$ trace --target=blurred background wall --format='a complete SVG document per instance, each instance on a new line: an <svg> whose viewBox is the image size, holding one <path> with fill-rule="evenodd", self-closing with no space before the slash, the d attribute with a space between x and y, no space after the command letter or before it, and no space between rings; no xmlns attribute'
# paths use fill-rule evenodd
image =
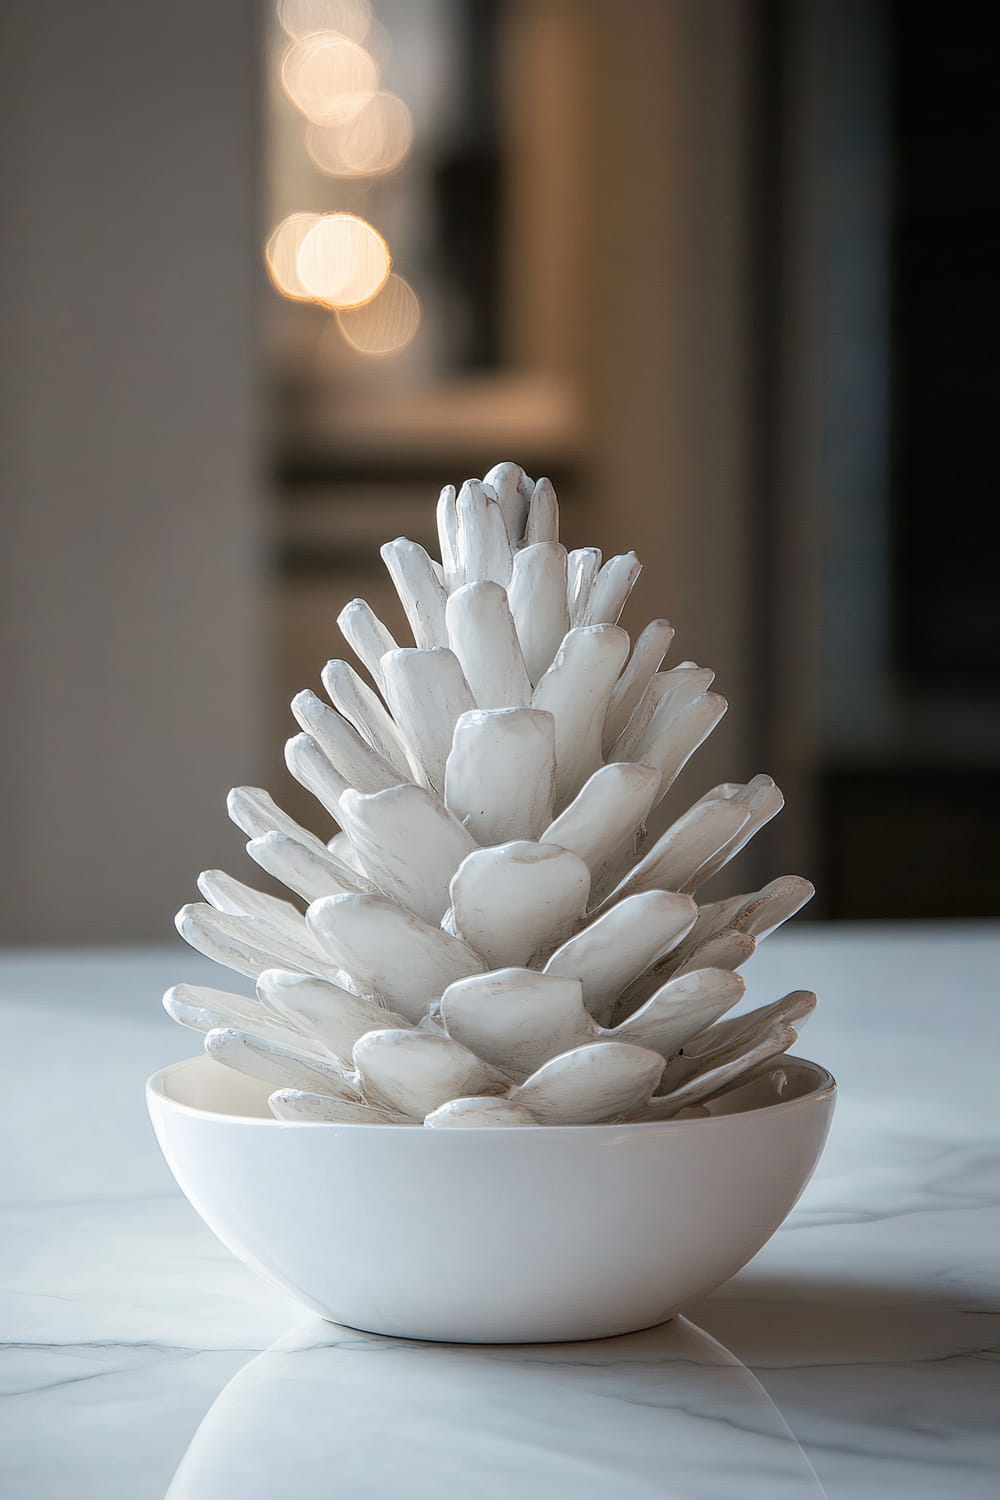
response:
<svg viewBox="0 0 1000 1500"><path fill-rule="evenodd" d="M0 7L0 171L2 346L0 373L0 502L2 509L3 730L0 756L5 818L0 936L18 942L130 939L167 934L176 892L189 889L192 864L225 860L233 842L220 809L228 785L261 774L269 671L262 543L265 455L260 348L261 43L252 8L239 0L152 6L109 0L83 5L15 0Z"/></svg>
<svg viewBox="0 0 1000 1500"><path fill-rule="evenodd" d="M994 915L1000 683L990 322L997 298L987 235L995 152L987 4L877 0L318 0L155 7L12 1L0 10L3 367L0 382L5 853L0 938L7 943L161 938L201 867L247 868L222 802L229 784L263 781L297 817L317 821L281 764L290 696L341 650L335 615L358 592L400 624L376 547L398 533L431 543L436 490L510 457L557 483L567 544L638 549L646 565L625 624L666 613L679 631L673 657L712 664L731 712L678 786L681 803L715 782L772 770L790 804L741 862L744 884L793 868L817 879L816 917ZM316 213L361 215L393 253L393 278L365 307L333 313L297 277L295 252Z"/></svg>

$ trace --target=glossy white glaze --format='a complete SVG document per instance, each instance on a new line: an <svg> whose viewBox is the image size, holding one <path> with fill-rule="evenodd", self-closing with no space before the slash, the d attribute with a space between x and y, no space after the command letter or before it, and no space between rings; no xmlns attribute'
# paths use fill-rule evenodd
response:
<svg viewBox="0 0 1000 1500"><path fill-rule="evenodd" d="M351 1102L356 1083L377 1108L397 1111L413 1123L393 1127L285 1122L268 1117L269 1084L240 1077L203 1055L161 1072L149 1083L149 1108L161 1147L188 1199L233 1252L295 1294L308 1309L367 1331L434 1340L505 1343L606 1337L655 1325L719 1285L749 1260L783 1220L808 1178L823 1146L834 1104L828 1074L795 1060L717 1106L718 1117L642 1125L609 1125L647 1100L664 1072L664 1059L652 1050L605 1040L554 1057L518 1086L448 1036L411 1030L370 1032L354 1046L356 1074L325 1090ZM539 1122L534 1129L472 1128L440 1134L418 1128L425 1117L452 1101L504 1094ZM283 1077L286 1052L275 1078L281 1088L316 1090L316 1082Z"/></svg>

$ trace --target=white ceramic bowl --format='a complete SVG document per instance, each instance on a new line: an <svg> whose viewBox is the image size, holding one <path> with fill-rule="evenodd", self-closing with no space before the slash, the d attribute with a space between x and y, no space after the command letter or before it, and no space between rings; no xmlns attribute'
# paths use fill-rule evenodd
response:
<svg viewBox="0 0 1000 1500"><path fill-rule="evenodd" d="M421 1339L478 1343L576 1340L622 1334L661 1323L728 1279L762 1247L797 1201L821 1154L834 1108L836 1086L831 1074L814 1063L787 1056L715 1104L710 1118L618 1126L451 1129L275 1121L267 1111L267 1088L203 1055L160 1071L146 1085L150 1115L162 1150L183 1192L211 1229L239 1258L325 1318L372 1332Z"/></svg>

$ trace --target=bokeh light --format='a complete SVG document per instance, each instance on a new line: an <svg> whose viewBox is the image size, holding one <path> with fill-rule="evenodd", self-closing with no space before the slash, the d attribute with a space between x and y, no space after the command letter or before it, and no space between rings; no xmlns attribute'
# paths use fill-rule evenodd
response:
<svg viewBox="0 0 1000 1500"><path fill-rule="evenodd" d="M361 217L343 211L320 216L304 236L296 257L296 270L301 283L314 298L333 308L348 309L360 307L378 295L390 276L391 256L387 243L374 227Z"/></svg>
<svg viewBox="0 0 1000 1500"><path fill-rule="evenodd" d="M421 320L421 306L416 294L404 279L396 275L391 275L380 293L364 306L354 310L337 312L337 321L344 338L357 352L371 356L383 356L396 353L409 344L418 331Z"/></svg>
<svg viewBox="0 0 1000 1500"><path fill-rule="evenodd" d="M364 42L372 26L372 11L368 0L278 0L277 13L279 22L287 34L295 40L310 34L321 32L337 32L358 43Z"/></svg>
<svg viewBox="0 0 1000 1500"><path fill-rule="evenodd" d="M397 168L408 154L413 141L413 118L407 105L393 93L381 92L372 96L354 118L342 124L323 126L310 123L306 135L307 148L314 163L327 174L340 177L353 177L385 174Z"/></svg>
<svg viewBox="0 0 1000 1500"><path fill-rule="evenodd" d="M352 120L369 102L378 85L378 66L366 50L348 37L330 32L302 36L289 46L282 61L282 82L288 97L308 119L320 125L338 125Z"/></svg>
<svg viewBox="0 0 1000 1500"><path fill-rule="evenodd" d="M315 301L314 296L301 281L297 267L298 253L306 236L321 217L315 213L299 212L291 215L281 222L272 232L265 246L264 257L268 272L277 290L287 297L297 300Z"/></svg>

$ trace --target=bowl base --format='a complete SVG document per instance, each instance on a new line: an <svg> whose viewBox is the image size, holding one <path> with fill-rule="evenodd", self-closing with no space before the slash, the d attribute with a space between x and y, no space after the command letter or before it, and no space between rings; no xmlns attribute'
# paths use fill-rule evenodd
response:
<svg viewBox="0 0 1000 1500"><path fill-rule="evenodd" d="M600 1332L572 1332L555 1335L528 1335L513 1337L442 1337L429 1334L404 1333L345 1321L320 1313L322 1320L332 1326L381 1338L393 1339L400 1342L451 1345L462 1347L509 1347L588 1343L613 1339L649 1331L672 1322L679 1316L679 1312L674 1312L651 1323L643 1320L637 1324Z"/></svg>

